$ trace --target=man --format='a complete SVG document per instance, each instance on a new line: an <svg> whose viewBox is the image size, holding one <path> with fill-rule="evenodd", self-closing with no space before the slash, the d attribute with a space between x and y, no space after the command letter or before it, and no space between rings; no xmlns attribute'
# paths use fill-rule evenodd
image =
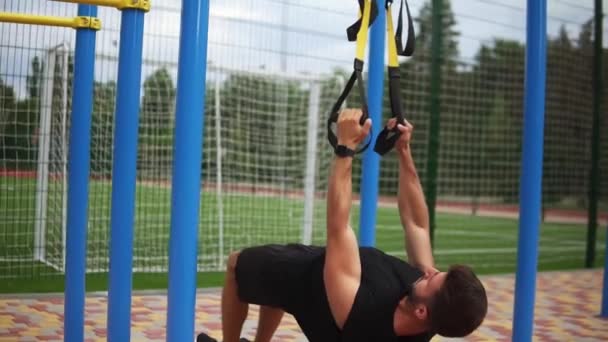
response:
<svg viewBox="0 0 608 342"><path fill-rule="evenodd" d="M230 255L222 297L223 342L247 341L239 336L248 311L248 304L260 304L260 314L255 342L269 341L277 328L285 311L293 315L308 339L313 342L336 341L429 341L434 334L450 337L467 336L481 324L487 312L487 299L483 285L467 266L452 266L447 273L435 270L430 241L428 212L409 146L413 128L410 124L398 125L401 135L396 145L399 161L399 188L398 201L400 217L405 233L405 243L409 264L373 248L359 248L355 234L349 225L352 189L352 162L353 150L369 133L371 125L369 118L362 127L359 123L362 111L349 109L341 112L337 125L338 145L329 180L327 196L327 243L325 248L299 245L272 245L248 248ZM202 333L196 341L216 341ZM391 120L388 127L394 127L395 121Z"/></svg>

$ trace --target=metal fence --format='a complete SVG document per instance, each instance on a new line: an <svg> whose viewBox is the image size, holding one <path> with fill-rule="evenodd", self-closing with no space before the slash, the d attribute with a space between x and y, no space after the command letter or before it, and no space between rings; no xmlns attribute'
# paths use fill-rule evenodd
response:
<svg viewBox="0 0 608 342"><path fill-rule="evenodd" d="M211 1L203 174L199 269L218 271L228 250L269 242L308 241L322 243L325 212L322 204L331 154L325 139L325 120L351 66L354 46L346 41L345 28L356 19L356 3L299 2L284 0L240 0L229 2ZM518 198L523 107L525 16L524 1L474 0L444 1L440 147L438 177L438 209L468 214L515 214ZM74 32L66 29L0 23L0 269L0 279L62 273L65 253L65 183L67 154L71 143L66 138L69 127ZM593 1L581 2L550 0L546 129L543 194L544 216L553 219L586 219L591 159L593 48ZM167 271L174 109L180 9L176 2L156 0L146 20L139 138L134 267L141 272L163 272ZM120 15L112 9L99 9L103 27L98 36L92 137L87 269L91 272L107 272L114 114ZM415 56L401 61L403 96L408 118L416 126L414 153L424 182L428 147L432 13L429 1L410 1L416 21L417 49ZM11 0L1 3L0 11L75 16L75 5ZM384 203L393 203L397 188L396 158L383 157L379 189ZM601 170L608 169L608 149L602 149ZM604 195L599 205L605 215L608 204ZM360 183L356 164L354 184ZM349 103L357 106L356 95Z"/></svg>

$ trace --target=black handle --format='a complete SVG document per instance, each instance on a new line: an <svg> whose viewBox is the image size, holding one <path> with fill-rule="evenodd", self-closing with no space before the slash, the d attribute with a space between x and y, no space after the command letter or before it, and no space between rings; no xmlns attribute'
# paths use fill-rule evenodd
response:
<svg viewBox="0 0 608 342"><path fill-rule="evenodd" d="M392 117L396 119L396 125L392 130L385 126L382 132L378 135L374 149L379 155L384 155L390 151L395 145L401 134L397 126L399 124L405 125L405 119L403 115L403 109L401 101L400 86L400 76L398 67L388 67L389 81L389 90L390 96Z"/></svg>
<svg viewBox="0 0 608 342"><path fill-rule="evenodd" d="M355 83L357 83L362 105L362 114L360 122L362 126L369 117L368 108L363 77L362 73L364 62L355 58L354 65L354 70L350 78L338 99L332 108L330 115L327 122L328 140L331 146L335 149L338 142L337 136L333 129L333 124L337 122L341 107L351 91ZM371 137L364 146L356 151L357 154L365 151L369 146L371 142Z"/></svg>
<svg viewBox="0 0 608 342"><path fill-rule="evenodd" d="M397 27L394 39L396 40L397 51L398 55L403 56L412 56L415 50L415 33L413 24L413 20L410 11L409 6L406 0L401 0L398 19ZM402 43L403 19L403 4L405 3L407 18L408 16L408 35L406 45L404 48ZM388 10L390 4L392 4L393 0L387 0L385 6Z"/></svg>

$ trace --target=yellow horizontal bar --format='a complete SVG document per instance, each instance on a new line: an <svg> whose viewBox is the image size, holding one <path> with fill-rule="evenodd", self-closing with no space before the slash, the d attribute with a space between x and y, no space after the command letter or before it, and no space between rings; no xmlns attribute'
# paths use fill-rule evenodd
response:
<svg viewBox="0 0 608 342"><path fill-rule="evenodd" d="M98 30L101 26L100 20L96 18L86 17L78 17L70 18L49 16L33 15L29 15L17 13L0 12L0 22L50 26L77 28L89 28Z"/></svg>
<svg viewBox="0 0 608 342"><path fill-rule="evenodd" d="M123 0L54 0L52 1L60 2L75 3L82 4L95 5L109 7L113 7L117 8Z"/></svg>
<svg viewBox="0 0 608 342"><path fill-rule="evenodd" d="M139 9L146 12L150 10L151 4L151 0L55 0L53 1L62 2L75 3L82 4L95 5L107 7L113 7L121 10L129 8L134 9Z"/></svg>

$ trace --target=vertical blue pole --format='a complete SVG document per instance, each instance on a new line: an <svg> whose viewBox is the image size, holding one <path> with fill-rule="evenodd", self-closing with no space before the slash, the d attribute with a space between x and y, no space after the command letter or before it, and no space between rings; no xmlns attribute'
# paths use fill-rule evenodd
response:
<svg viewBox="0 0 608 342"><path fill-rule="evenodd" d="M597 134L594 149L597 154L595 162L595 181L597 188L591 190L596 191L596 200L599 195L600 176L598 159L599 161L600 142L599 131L601 127L601 120L604 80L603 45L603 5L601 0L595 0L595 32L594 81L594 86L595 90L594 99L594 125L597 125L595 133ZM608 318L608 226L606 229L606 244L605 249L604 272L602 302L600 317ZM594 211L594 220L597 213ZM596 202L595 208L598 206Z"/></svg>
<svg viewBox="0 0 608 342"><path fill-rule="evenodd" d="M383 125L382 118L382 111L384 80L384 57L386 33L386 11L384 6L384 2L374 1L378 9L378 15L371 29L370 39L368 89L368 99L369 113L373 126L372 144L374 143ZM375 228L377 209L379 177L380 171L380 156L371 147L364 153L362 170L360 191L361 197L360 220L360 234L359 238L361 246L375 246Z"/></svg>
<svg viewBox="0 0 608 342"><path fill-rule="evenodd" d="M600 315L599 317L608 318L608 226L606 229L606 243L605 250L604 269L603 286L602 305Z"/></svg>
<svg viewBox="0 0 608 342"><path fill-rule="evenodd" d="M79 28L76 33L76 47L74 63L73 100L70 134L70 149L68 159L68 188L66 234L65 304L64 311L64 341L77 342L84 340L84 319L87 225L90 160L91 120L93 105L93 90L96 37L96 31L88 28ZM97 17L97 6L78 5L78 16Z"/></svg>
<svg viewBox="0 0 608 342"><path fill-rule="evenodd" d="M136 186L136 172L138 129L138 121L140 105L141 72L144 17L144 11L137 9L123 9L122 14L119 53L116 108L115 115L111 214L109 286L108 301L108 341L114 342L121 341L130 341L131 305L133 247L134 214Z"/></svg>
<svg viewBox="0 0 608 342"><path fill-rule="evenodd" d="M518 254L513 324L513 341L532 341L534 318L535 293L538 256L539 227L541 216L541 197L544 125L546 70L546 19L547 15L546 0L528 0L527 7L527 37L526 50L525 105L522 160L520 188L520 213L518 247Z"/></svg>
<svg viewBox="0 0 608 342"><path fill-rule="evenodd" d="M197 257L197 250L200 196L202 149L204 130L204 109L209 11L209 0L183 0L182 5L180 42L176 105L176 112L174 158L172 184L172 201L169 258L168 306L167 321L167 341L193 341L196 293Z"/></svg>

